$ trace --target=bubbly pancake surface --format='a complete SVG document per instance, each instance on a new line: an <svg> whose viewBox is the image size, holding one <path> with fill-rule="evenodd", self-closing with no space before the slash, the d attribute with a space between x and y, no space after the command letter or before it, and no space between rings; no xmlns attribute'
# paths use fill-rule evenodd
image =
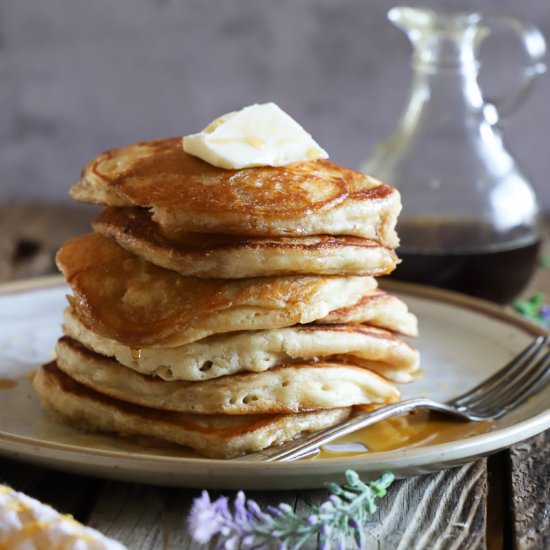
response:
<svg viewBox="0 0 550 550"><path fill-rule="evenodd" d="M233 334L213 336L196 342L173 348L145 348L135 349L95 333L87 328L71 310L67 308L64 319L64 333L99 354L114 358L123 365L143 374L152 375L168 381L177 380L198 381L211 379L243 372L261 372L280 365L296 362L321 360L331 362L333 356L338 355L338 363L353 364L373 370L394 381L401 382L411 382L419 373L419 353L412 346L390 332L363 325L302 325L265 331L246 331Z"/></svg>
<svg viewBox="0 0 550 550"><path fill-rule="evenodd" d="M158 409L207 414L228 414L232 415L303 412L331 408L393 402L398 399L399 393L394 386L367 369L337 363L299 363L277 367L264 372L240 374L201 382L164 381L154 377L142 375L110 359L90 351L71 338L63 338L58 343L56 350L58 367L76 381L100 393L132 403Z"/></svg>
<svg viewBox="0 0 550 550"><path fill-rule="evenodd" d="M47 408L74 426L87 431L96 431L119 434L125 436L146 436L190 447L207 456L217 458L229 458L283 443L301 434L320 430L342 422L350 415L351 408L343 408L289 415L204 415L163 411L135 405L107 397L78 383L58 369L54 362L40 368L33 380L34 388Z"/></svg>
<svg viewBox="0 0 550 550"><path fill-rule="evenodd" d="M401 207L399 192L357 171L344 168L325 160L295 163L280 167L265 167L230 170L215 167L184 152L179 137L142 143L106 152L93 161L84 169L81 180L70 191L75 200L115 206L140 206L152 209L155 220L166 229L208 233L227 233L258 236L290 235L297 236L324 234L354 235L374 239L392 248L399 244L394 226Z"/></svg>
<svg viewBox="0 0 550 550"><path fill-rule="evenodd" d="M299 323L308 323L325 316L331 311L357 302L363 295L376 287L376 281L369 277L301 276L255 278L238 280L204 279L185 277L175 272L158 267L134 256L109 239L95 233L68 241L57 254L57 261L75 295L70 301L78 316L95 332L134 347L157 345L165 347L182 345L214 334L234 331L278 328Z"/></svg>
<svg viewBox="0 0 550 550"><path fill-rule="evenodd" d="M236 278L300 274L345 275L366 275L379 276L392 272L398 261L395 251L375 241L358 237L322 235L295 237L258 237L182 232L167 237L160 226L152 220L150 212L143 208L118 208L108 207L96 219L93 226L97 232L114 239L117 243L131 252L159 266L177 271L184 275L209 278Z"/></svg>

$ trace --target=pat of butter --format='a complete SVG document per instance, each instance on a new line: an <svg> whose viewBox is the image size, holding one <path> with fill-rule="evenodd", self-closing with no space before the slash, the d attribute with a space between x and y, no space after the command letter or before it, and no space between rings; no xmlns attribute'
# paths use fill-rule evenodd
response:
<svg viewBox="0 0 550 550"><path fill-rule="evenodd" d="M183 150L215 166L228 169L238 169L257 166L280 166L299 161L308 161L328 158L328 155L298 123L274 103L250 105L239 111L226 114L216 119L201 132L183 137Z"/></svg>

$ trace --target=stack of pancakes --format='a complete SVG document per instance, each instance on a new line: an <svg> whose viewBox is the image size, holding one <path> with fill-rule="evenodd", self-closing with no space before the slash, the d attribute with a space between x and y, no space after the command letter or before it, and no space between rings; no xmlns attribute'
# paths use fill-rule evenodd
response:
<svg viewBox="0 0 550 550"><path fill-rule="evenodd" d="M400 399L395 384L413 380L419 373L419 353L397 335L416 335L416 320L401 300L378 289L375 277L391 272L397 264L395 223L401 206L398 191L365 175L323 160L300 162L277 168L265 167L230 170L217 168L182 151L181 139L167 139L135 145L105 153L89 164L71 192L74 199L106 206L93 224L94 232L65 243L56 259L73 291L65 314L64 335L57 344L55 361L41 368L33 383L45 406L81 429L151 437L191 447L203 455L228 458L280 444L303 433L323 429L347 419L354 406L378 406Z"/></svg>

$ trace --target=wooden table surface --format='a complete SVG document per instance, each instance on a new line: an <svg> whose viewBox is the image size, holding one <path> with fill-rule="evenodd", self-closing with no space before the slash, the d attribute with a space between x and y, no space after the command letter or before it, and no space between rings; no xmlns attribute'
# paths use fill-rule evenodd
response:
<svg viewBox="0 0 550 550"><path fill-rule="evenodd" d="M464 549L468 550L512 548L540 550L550 549L550 430L506 451L461 467L395 482L374 517L368 531L373 533L370 547L380 550ZM0 458L0 480L49 504L127 545L131 549L198 549L186 532L185 518L197 490L176 489L102 480L47 469ZM55 272L52 258L55 251L67 237L88 231L93 211L67 206L8 205L0 208L0 281ZM248 493L261 504L275 504L284 500L300 510L326 498L325 490ZM550 298L550 271L540 269L524 295L543 290ZM550 223L546 223L547 235L550 235ZM545 251L550 250L548 237Z"/></svg>

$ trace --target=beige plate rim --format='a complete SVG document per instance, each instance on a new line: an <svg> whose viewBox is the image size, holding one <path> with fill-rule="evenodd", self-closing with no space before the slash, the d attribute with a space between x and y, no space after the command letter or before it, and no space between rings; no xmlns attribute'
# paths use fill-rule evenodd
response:
<svg viewBox="0 0 550 550"><path fill-rule="evenodd" d="M461 440L459 445L455 442L438 444L417 448L409 448L353 457L329 458L314 462L315 476L330 476L349 468L366 471L379 472L387 468L390 462L393 469L403 468L406 476L408 468L417 472L439 469L444 466L430 467L430 463L438 463L450 466L470 461L480 456L492 453L533 436L550 427L550 409L510 426ZM0 451L22 459L36 461L37 452L50 464L69 464L76 458L97 459L97 467L102 463L107 466L106 460L118 460L135 472L143 468L151 469L153 463L174 473L184 466L196 471L197 467L204 468L211 473L222 468L224 476L240 476L254 466L262 465L263 473L261 477L292 473L293 477L304 474L312 469L312 462L274 463L268 464L254 461L244 462L203 458L189 458L162 456L151 454L97 449L61 443L57 443L0 431ZM463 308L514 326L532 336L550 334L545 329L491 303L456 293L430 287L392 281L383 281L381 286L390 291L438 302L443 302L459 308ZM31 291L66 285L61 276L50 276L0 284L0 295ZM321 485L315 482L302 485L313 487ZM110 473L105 473L109 477L119 477ZM128 479L138 476L119 476ZM427 448L431 459L426 459ZM194 483L185 483L187 487Z"/></svg>

